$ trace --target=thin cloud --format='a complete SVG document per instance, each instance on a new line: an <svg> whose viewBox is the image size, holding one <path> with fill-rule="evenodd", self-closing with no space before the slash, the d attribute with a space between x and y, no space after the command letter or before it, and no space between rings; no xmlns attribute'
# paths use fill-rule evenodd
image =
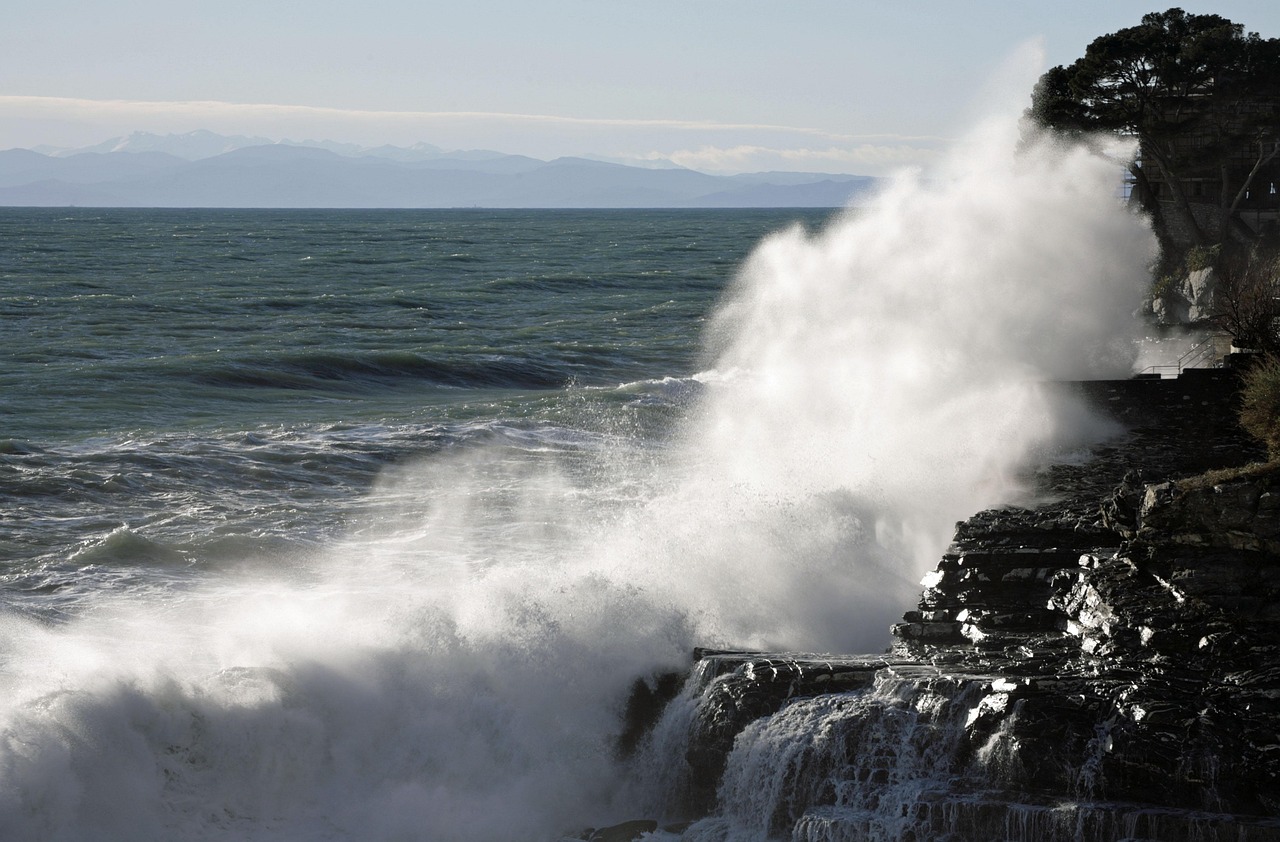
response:
<svg viewBox="0 0 1280 842"><path fill-rule="evenodd" d="M712 172L742 172L767 169L820 168L825 167L842 171L857 167L869 173L882 173L902 167L923 165L937 158L938 150L930 144L864 144L846 147L832 146L824 148L779 148L754 145L738 145L730 147L706 146L667 153L651 153L653 158L664 158L687 168Z"/></svg>
<svg viewBox="0 0 1280 842"><path fill-rule="evenodd" d="M600 156L621 160L664 159L695 170L723 173L775 170L801 170L880 175L905 167L928 165L947 138L889 134L845 134L811 127L695 120L594 117L483 111L420 111L349 109L318 106L228 102L212 100L167 101L0 95L0 148L14 147L76 149L137 131L159 134L184 133L199 129L283 141L311 138L370 146L409 145L424 141L445 149L489 149L546 160L564 156Z"/></svg>
<svg viewBox="0 0 1280 842"><path fill-rule="evenodd" d="M592 117L481 111L410 111L347 109L319 106L255 103L235 103L211 100L161 101L9 95L0 95L0 113L15 116L55 116L97 118L157 117L226 119L299 118L369 122L419 122L486 121L590 127L661 129L681 131L772 132L819 137L830 141L863 142L886 140L908 143L942 141L939 137L884 134L843 134L816 128L763 123L740 123L697 120Z"/></svg>

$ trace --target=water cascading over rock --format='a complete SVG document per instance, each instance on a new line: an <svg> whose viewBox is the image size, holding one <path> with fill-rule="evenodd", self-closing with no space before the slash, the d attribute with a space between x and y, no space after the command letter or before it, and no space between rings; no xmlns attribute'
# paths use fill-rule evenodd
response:
<svg viewBox="0 0 1280 842"><path fill-rule="evenodd" d="M1081 384L1079 388L1131 425L1130 432L1084 465L1056 466L1038 479L1055 501L981 513L958 525L955 541L926 580L919 606L894 627L897 644L885 655L852 657L702 651L681 698L654 732L668 753L684 734L676 803L686 819L702 815L679 838L686 840L1024 840L1181 839L1203 842L1280 839L1280 610L1280 565L1273 545L1280 529L1280 481L1268 474L1214 484L1142 482L1141 476L1179 477L1203 467L1203 459L1239 464L1260 454L1237 427L1232 409L1236 379L1227 372L1174 381Z"/></svg>
<svg viewBox="0 0 1280 842"><path fill-rule="evenodd" d="M1145 503L1146 485L1257 458L1233 419L1235 382L1229 374L1188 375L1176 381L1130 381L1133 329L1154 254L1151 232L1117 200L1115 160L1050 138L1020 138L1013 121L995 121L959 150L938 180L903 179L866 207L811 237L797 231L773 237L748 262L716 323L714 369L725 377L691 427L704 477L744 497L785 486L789 499L840 501L856 540L806 588L776 574L789 561L742 546L761 607L785 595L801 623L772 654L763 635L713 640L750 650L701 650L689 679L641 744L631 767L668 837L686 842L893 842L1017 840L1280 840L1280 647L1265 618L1238 615L1231 607L1273 605L1280 596L1280 573L1267 546L1227 558L1153 528L1161 519L1203 514L1203 534L1238 533L1203 503L1174 511ZM919 601L876 578L886 570L924 579ZM889 649L866 626L887 612L899 617ZM1268 491L1240 492L1253 519L1270 511ZM1256 602L1250 602L1242 571L1263 569ZM796 654L841 648L871 655Z"/></svg>

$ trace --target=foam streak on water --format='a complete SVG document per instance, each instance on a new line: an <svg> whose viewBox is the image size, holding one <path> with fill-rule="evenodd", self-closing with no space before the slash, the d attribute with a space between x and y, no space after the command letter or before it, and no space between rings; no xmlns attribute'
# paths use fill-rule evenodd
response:
<svg viewBox="0 0 1280 842"><path fill-rule="evenodd" d="M1116 168L1086 152L1038 146L1015 161L1016 132L1007 120L984 128L940 181L905 176L867 209L836 221L815 237L796 229L771 237L751 258L717 319L697 402L675 443L662 450L623 431L576 441L506 436L458 443L386 470L347 537L270 577L232 569L175 587L105 591L72 619L55 625L6 614L0 652L0 838L78 839L532 839L634 816L618 794L627 773L611 751L627 689L637 676L682 665L693 644L876 649L958 517L1006 498L1024 462L1076 436L1034 384L1045 378L1122 373L1131 361L1113 347L1125 331L1152 244L1146 227L1113 202Z"/></svg>

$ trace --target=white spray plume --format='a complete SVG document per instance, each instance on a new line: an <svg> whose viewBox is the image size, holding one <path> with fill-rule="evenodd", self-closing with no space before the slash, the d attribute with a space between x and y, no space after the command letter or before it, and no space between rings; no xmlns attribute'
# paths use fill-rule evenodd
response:
<svg viewBox="0 0 1280 842"><path fill-rule="evenodd" d="M717 317L706 397L667 459L607 453L595 468L550 466L530 453L495 449L442 458L389 473L378 492L388 501L381 538L358 535L333 551L326 571L304 583L224 583L174 597L116 601L61 629L7 624L0 724L0 837L52 839L535 839L574 827L632 817L611 799L623 774L611 751L626 690L637 675L675 666L696 643L828 649L884 646L887 623L914 602L914 581L947 542L954 520L1005 498L1025 461L1075 435L1038 385L1043 380L1127 374L1131 321L1154 245L1146 225L1115 200L1118 171L1108 160L1044 139L1019 153L1014 119L986 123L937 179L905 174L864 209L844 214L814 236L797 228L772 236L750 257Z"/></svg>
<svg viewBox="0 0 1280 842"><path fill-rule="evenodd" d="M906 173L864 208L847 213L814 236L797 227L770 237L751 256L714 322L713 388L686 441L685 461L692 466L675 508L696 513L656 542L684 541L657 555L678 560L679 577L708 598L693 610L732 644L866 649L884 640L885 626L911 601L920 575L935 564L956 520L1017 495L1017 475L1031 458L1098 435L1106 425L1044 389L1045 381L1129 376L1138 325L1134 318L1155 246L1148 225L1116 199L1120 171L1111 159L1044 137L1023 142L1015 120L991 120L974 133L933 180Z"/></svg>

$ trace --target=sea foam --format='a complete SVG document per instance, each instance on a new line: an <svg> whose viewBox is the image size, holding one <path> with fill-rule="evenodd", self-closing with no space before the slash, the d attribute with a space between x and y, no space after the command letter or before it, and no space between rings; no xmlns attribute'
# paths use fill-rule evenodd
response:
<svg viewBox="0 0 1280 842"><path fill-rule="evenodd" d="M230 571L180 589L112 596L62 626L9 618L0 637L0 837L42 839L373 839L528 840L633 817L646 797L622 784L635 776L613 749L627 692L636 678L684 666L692 645L877 650L887 641L886 624L913 601L915 581L944 547L955 519L1018 494L1026 464L1103 432L1086 412L1051 401L1044 380L1126 374L1132 361L1128 337L1153 245L1148 227L1115 198L1120 171L1112 160L1047 138L1025 143L1012 116L985 122L938 174L905 173L866 206L834 218L821 232L781 231L760 244L717 313L689 416L662 449L619 432L584 443L529 447L510 439L451 448L385 471L357 528L318 557L270 577Z"/></svg>

